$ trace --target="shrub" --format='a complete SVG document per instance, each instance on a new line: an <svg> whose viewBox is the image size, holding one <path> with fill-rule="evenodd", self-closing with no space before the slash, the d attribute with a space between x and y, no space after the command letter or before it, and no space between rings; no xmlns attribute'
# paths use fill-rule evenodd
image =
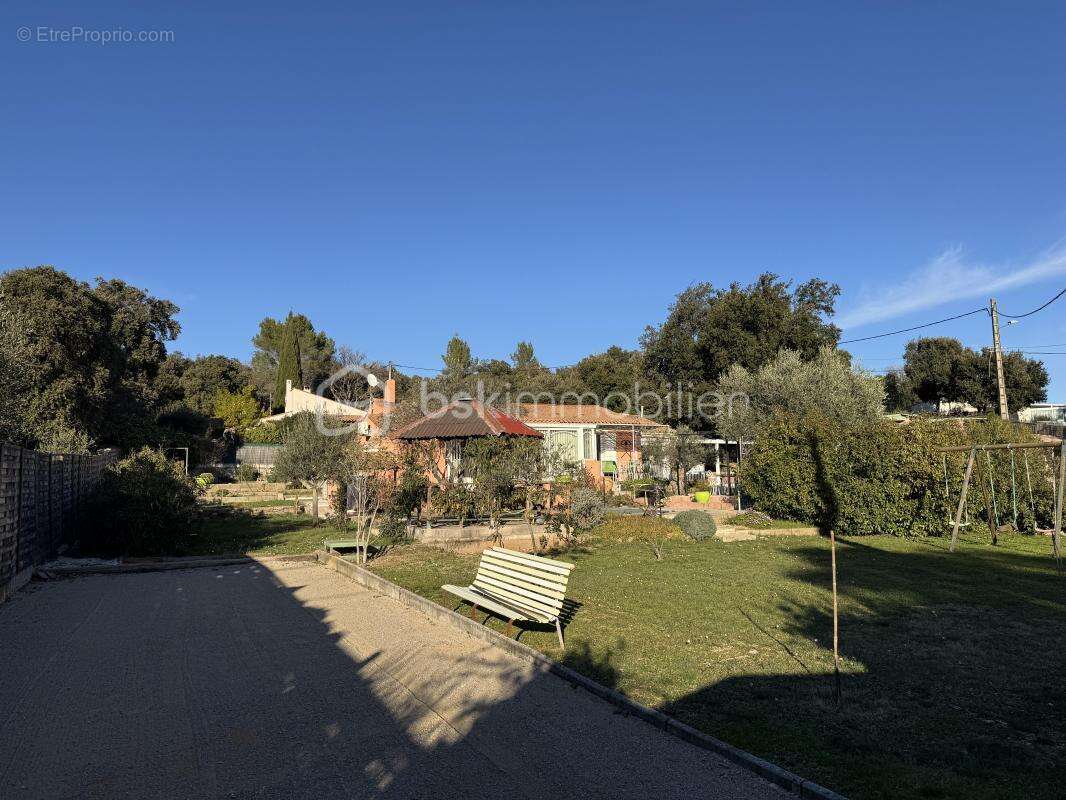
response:
<svg viewBox="0 0 1066 800"><path fill-rule="evenodd" d="M589 531L603 522L605 514L605 505L601 497L596 491L585 488L579 488L574 490L571 497L569 514L574 528L579 531Z"/></svg>
<svg viewBox="0 0 1066 800"><path fill-rule="evenodd" d="M194 480L197 486L202 490L204 490L216 482L215 475L210 472L205 472L198 474Z"/></svg>
<svg viewBox="0 0 1066 800"><path fill-rule="evenodd" d="M702 541L715 535L717 527L713 516L705 512L697 510L685 510L675 516L673 522L691 539L695 541Z"/></svg>
<svg viewBox="0 0 1066 800"><path fill-rule="evenodd" d="M619 516L615 515L609 517L593 531L596 536L611 541L626 543L645 541L651 538L680 539L683 535L682 530L671 521L663 518L634 515Z"/></svg>
<svg viewBox="0 0 1066 800"><path fill-rule="evenodd" d="M258 424L252 425L241 432L240 436L242 441L246 444L280 444L282 436L281 426L273 423L262 422Z"/></svg>
<svg viewBox="0 0 1066 800"><path fill-rule="evenodd" d="M741 489L760 509L778 519L793 519L844 534L943 535L949 531L961 489L964 454L950 454L947 459L947 488L945 492L944 457L938 449L950 445L1033 440L1032 433L993 417L966 423L915 420L904 426L884 420L843 426L820 417L776 413L741 465ZM1001 506L1011 491L1010 455L1002 452L978 456L969 491L970 516L983 517L983 509L991 505L988 464L992 464L992 481ZM1036 475L1044 475L1042 457L1031 453L1032 485L1038 520L1050 520L1052 501L1050 484ZM1016 480L1024 487L1024 469L1017 465Z"/></svg>
<svg viewBox="0 0 1066 800"><path fill-rule="evenodd" d="M707 481L703 480L701 481L697 481L691 484L688 488L689 493L696 492L711 491L711 486Z"/></svg>
<svg viewBox="0 0 1066 800"><path fill-rule="evenodd" d="M183 551L197 518L197 484L183 475L180 466L166 458L161 452L145 448L105 470L99 483L87 502L83 518L82 537L83 550L100 555L147 556L174 555Z"/></svg>
<svg viewBox="0 0 1066 800"><path fill-rule="evenodd" d="M259 472L250 464L246 464L242 463L236 467L234 474L235 480L239 482L249 482L256 481L259 476Z"/></svg>

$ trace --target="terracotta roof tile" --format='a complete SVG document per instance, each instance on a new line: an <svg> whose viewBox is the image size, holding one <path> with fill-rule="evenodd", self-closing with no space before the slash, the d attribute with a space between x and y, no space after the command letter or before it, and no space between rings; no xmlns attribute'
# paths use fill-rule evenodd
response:
<svg viewBox="0 0 1066 800"><path fill-rule="evenodd" d="M642 427L662 427L662 423L645 417L617 412L597 405L587 404L557 404L536 403L520 405L519 417L526 423L548 424L553 423L619 425Z"/></svg>

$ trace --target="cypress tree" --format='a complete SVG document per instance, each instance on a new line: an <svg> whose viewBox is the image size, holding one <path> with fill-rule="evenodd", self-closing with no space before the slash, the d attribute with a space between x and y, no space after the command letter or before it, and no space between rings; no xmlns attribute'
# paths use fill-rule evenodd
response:
<svg viewBox="0 0 1066 800"><path fill-rule="evenodd" d="M274 405L276 410L284 408L286 384L287 380L291 380L294 388L302 389L303 385L298 335L295 326L291 320L286 320L280 351L274 396Z"/></svg>

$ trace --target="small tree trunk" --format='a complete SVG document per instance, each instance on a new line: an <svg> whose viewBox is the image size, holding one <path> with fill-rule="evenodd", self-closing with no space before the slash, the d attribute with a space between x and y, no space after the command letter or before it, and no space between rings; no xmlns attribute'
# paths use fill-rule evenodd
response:
<svg viewBox="0 0 1066 800"><path fill-rule="evenodd" d="M537 552L537 546L534 528L534 517L532 507L532 486L527 487L525 502L525 515L527 523L529 535L530 535L532 552Z"/></svg>
<svg viewBox="0 0 1066 800"><path fill-rule="evenodd" d="M312 509L313 525L317 525L319 517L319 491L317 482L312 484L312 490L313 494L312 499Z"/></svg>

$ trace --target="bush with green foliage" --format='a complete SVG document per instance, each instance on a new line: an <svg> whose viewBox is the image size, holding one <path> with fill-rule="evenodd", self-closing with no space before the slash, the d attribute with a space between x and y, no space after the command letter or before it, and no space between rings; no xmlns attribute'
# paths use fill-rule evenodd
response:
<svg viewBox="0 0 1066 800"><path fill-rule="evenodd" d="M263 422L246 428L240 433L240 437L244 444L281 444L282 438L282 426L274 423L267 423Z"/></svg>
<svg viewBox="0 0 1066 800"><path fill-rule="evenodd" d="M741 489L755 507L775 518L796 520L848 535L875 534L937 536L949 533L962 485L966 453L948 454L945 486L945 456L938 451L941 447L964 444L1032 441L1034 436L1023 428L990 416L963 424L948 420L913 420L904 426L887 420L844 426L821 417L775 413L741 465ZM1010 454L999 450L986 457L979 452L970 486L968 507L971 520L981 525L992 503L991 482L1002 522L1007 520L1012 488ZM1049 473L1040 451L1028 451L1036 516L1043 526L1050 521L1052 501ZM1029 502L1021 451L1015 457L1015 488L1020 508Z"/></svg>
<svg viewBox="0 0 1066 800"><path fill-rule="evenodd" d="M217 394L214 399L214 415L222 420L226 428L241 430L252 426L262 413L259 402L254 395L252 386L247 386L238 392L222 391Z"/></svg>
<svg viewBox="0 0 1066 800"><path fill-rule="evenodd" d="M616 542L628 543L646 541L650 538L679 539L683 536L681 529L671 521L664 518L639 515L608 515L605 521L592 531L596 537Z"/></svg>
<svg viewBox="0 0 1066 800"><path fill-rule="evenodd" d="M601 524L604 520L606 507L599 493L591 489L582 487L574 490L570 498L569 515L573 528L579 531L588 531Z"/></svg>
<svg viewBox="0 0 1066 800"><path fill-rule="evenodd" d="M716 534L717 526L713 516L703 511L695 510L683 510L673 518L673 523L680 528L686 536L695 541L701 541L712 538Z"/></svg>
<svg viewBox="0 0 1066 800"><path fill-rule="evenodd" d="M259 477L259 472L255 467L250 464L246 464L242 463L237 466L234 473L235 480L239 482L255 482Z"/></svg>
<svg viewBox="0 0 1066 800"><path fill-rule="evenodd" d="M99 483L87 502L82 519L82 550L87 553L110 556L161 556L181 554L186 548L198 517L198 491L195 483L184 475L181 466L170 460L161 452L146 448L105 469Z"/></svg>
<svg viewBox="0 0 1066 800"><path fill-rule="evenodd" d="M216 479L214 474L210 472L204 472L197 475L194 480L196 484L201 490L205 490L216 482Z"/></svg>

